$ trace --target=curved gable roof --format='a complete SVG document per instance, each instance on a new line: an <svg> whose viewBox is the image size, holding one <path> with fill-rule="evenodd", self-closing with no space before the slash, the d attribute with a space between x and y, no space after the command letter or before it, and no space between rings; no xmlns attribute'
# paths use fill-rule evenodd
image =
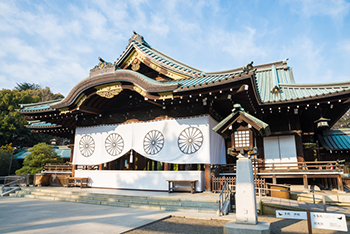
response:
<svg viewBox="0 0 350 234"><path fill-rule="evenodd" d="M150 78L140 73L134 71L117 69L117 70L110 72L105 73L103 72L99 75L94 75L96 76L86 78L77 84L71 91L65 99L58 103L51 106L53 108L60 108L68 106L72 104L79 96L82 93L86 90L100 85L117 82L129 82L135 84L139 86L143 89L148 92L167 92L172 91L176 89L178 85L176 84L169 84L160 82Z"/></svg>
<svg viewBox="0 0 350 234"><path fill-rule="evenodd" d="M350 82L336 82L332 83L312 84L296 84L292 72L292 68L286 66L275 67L273 64L270 68L257 70L256 73L256 82L257 90L262 102L265 103L290 102L298 100L303 100L312 99L324 96L335 95L344 92L350 92ZM276 87L278 87L278 92L274 92Z"/></svg>

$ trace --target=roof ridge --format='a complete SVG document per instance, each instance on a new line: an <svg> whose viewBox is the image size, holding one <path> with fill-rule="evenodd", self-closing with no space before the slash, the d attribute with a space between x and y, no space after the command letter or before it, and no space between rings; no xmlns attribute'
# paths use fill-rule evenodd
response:
<svg viewBox="0 0 350 234"><path fill-rule="evenodd" d="M271 70L271 67L275 65L276 69L282 69L287 67L287 60L289 59L284 59L286 60L282 60L274 62L262 64L254 65L254 69L258 72L265 70ZM219 71L209 72L205 72L206 75L223 74L238 73L242 71L244 66L240 66L242 67L239 67L231 69Z"/></svg>
<svg viewBox="0 0 350 234"><path fill-rule="evenodd" d="M295 83L291 84L280 83L279 85L285 87L300 87L298 88L307 87L324 87L322 88L326 87L343 86L350 86L350 81L340 81L342 82L337 82L321 83L317 83L299 84Z"/></svg>
<svg viewBox="0 0 350 234"><path fill-rule="evenodd" d="M57 103L63 100L65 98L60 98L58 99L52 100L41 102L32 103L26 104L19 104L21 108L24 107L28 107L41 105L50 104L57 102Z"/></svg>
<svg viewBox="0 0 350 234"><path fill-rule="evenodd" d="M199 69L195 68L191 66L189 66L189 65L179 61L180 60L175 59L172 57L152 47L151 48L152 50L160 54L161 55L166 57L181 65L186 66L186 67L197 71L202 73L204 76L206 72L203 71Z"/></svg>

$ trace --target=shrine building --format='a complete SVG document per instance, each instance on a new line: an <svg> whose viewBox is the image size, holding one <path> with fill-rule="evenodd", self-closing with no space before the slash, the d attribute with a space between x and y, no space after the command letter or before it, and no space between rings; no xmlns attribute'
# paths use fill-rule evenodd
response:
<svg viewBox="0 0 350 234"><path fill-rule="evenodd" d="M292 69L285 60L257 65L252 62L234 69L215 72L205 72L185 64L170 57L157 50L145 41L141 35L134 33L126 48L115 62L111 63L99 58L99 62L90 72L89 76L78 83L64 99L47 102L21 105L20 113L24 114L33 132L69 138L72 151L70 160L73 166L73 176L88 177L90 187L149 190L167 190L167 180L197 180L196 192L214 190L213 177L235 177L234 165L236 161L237 150L244 149L260 166L256 170L256 176L276 183L283 181L308 184L308 180L315 179L322 184L332 184L342 190L341 179L344 170L334 160L349 159L350 137L343 131L330 129L350 107L350 82L342 82L322 84L297 84L294 79Z"/></svg>

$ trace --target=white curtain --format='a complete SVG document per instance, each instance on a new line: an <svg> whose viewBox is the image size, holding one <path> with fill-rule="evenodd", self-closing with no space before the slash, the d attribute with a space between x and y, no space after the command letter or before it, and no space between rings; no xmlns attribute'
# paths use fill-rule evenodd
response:
<svg viewBox="0 0 350 234"><path fill-rule="evenodd" d="M173 119L165 119L157 121L139 122L126 124L97 126L91 127L78 127L76 130L73 164L88 165L94 165L108 162L120 157L132 149L142 155L153 160L169 163L186 164L222 164L226 163L224 139L211 129L218 123L209 116L201 116L197 117Z"/></svg>

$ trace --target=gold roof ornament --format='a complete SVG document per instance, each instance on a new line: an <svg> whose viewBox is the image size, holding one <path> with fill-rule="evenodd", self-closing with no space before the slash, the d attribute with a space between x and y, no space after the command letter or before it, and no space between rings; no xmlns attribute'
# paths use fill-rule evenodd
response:
<svg viewBox="0 0 350 234"><path fill-rule="evenodd" d="M110 99L119 94L123 89L120 82L115 82L117 83L112 83L111 85L105 86L107 85L98 86L94 87L97 89L96 94L102 97Z"/></svg>

